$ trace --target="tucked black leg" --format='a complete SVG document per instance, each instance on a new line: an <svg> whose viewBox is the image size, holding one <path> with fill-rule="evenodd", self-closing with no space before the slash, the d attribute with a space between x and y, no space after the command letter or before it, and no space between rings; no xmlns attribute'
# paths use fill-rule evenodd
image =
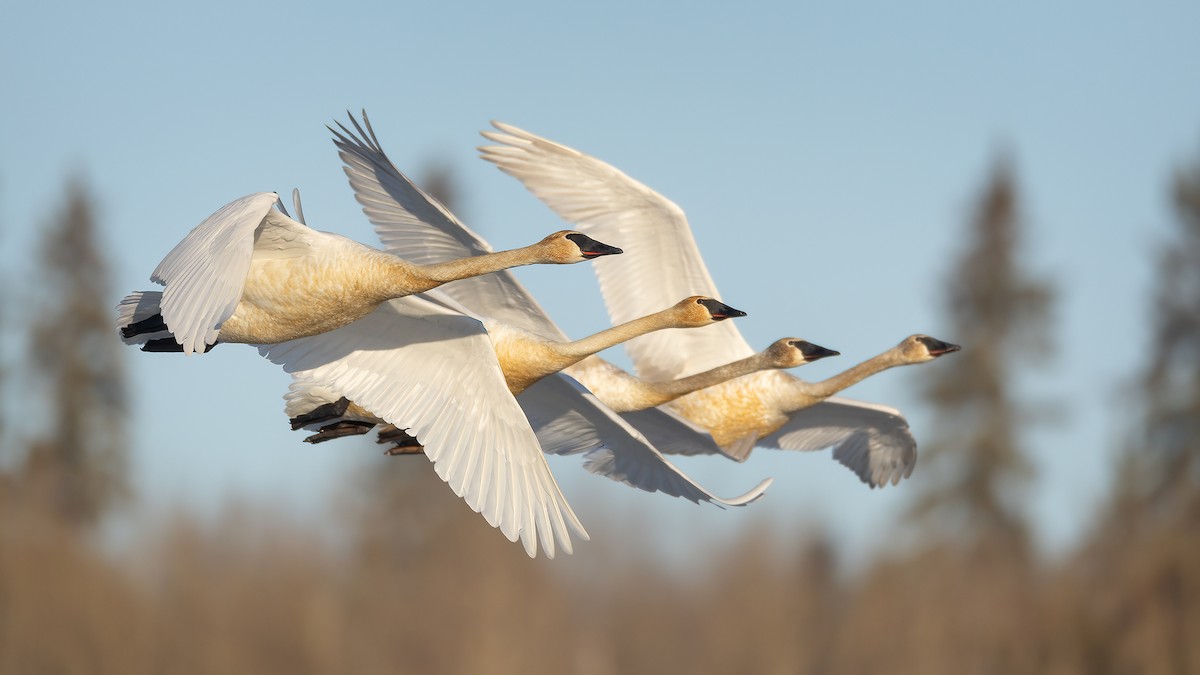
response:
<svg viewBox="0 0 1200 675"><path fill-rule="evenodd" d="M297 416L290 419L292 431L309 425L338 419L345 414L351 402L345 397L341 397L337 401L321 405L306 413ZM368 424L368 428L373 425Z"/></svg>
<svg viewBox="0 0 1200 675"><path fill-rule="evenodd" d="M392 443L396 445L385 450L384 454L391 456L409 454L424 454L424 448L415 437L407 433L407 430L397 428L392 424L381 428L376 442L381 444Z"/></svg>

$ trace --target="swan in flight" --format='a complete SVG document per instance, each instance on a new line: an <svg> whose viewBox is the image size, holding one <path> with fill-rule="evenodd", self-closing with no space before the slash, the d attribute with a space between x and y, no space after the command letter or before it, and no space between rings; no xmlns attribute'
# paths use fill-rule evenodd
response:
<svg viewBox="0 0 1200 675"><path fill-rule="evenodd" d="M145 351L181 351L186 354L206 351L218 342L272 344L333 330L365 316L386 300L426 291L451 281L530 264L569 264L622 252L578 232L563 230L523 248L425 265L413 263L338 235L310 229L273 207L280 201L275 193L255 193L234 200L205 219L165 256L150 278L165 287L162 292L136 292L124 298L118 307L121 336L127 344L142 344Z"/></svg>
<svg viewBox="0 0 1200 675"><path fill-rule="evenodd" d="M486 131L481 135L497 144L479 148L482 157L516 179L561 217L585 233L622 242L634 249L634 254L596 263L595 271L612 320L618 323L667 297L690 293L720 296L700 254L683 211L671 201L607 163L507 124L492 122L497 131ZM894 366L927 361L960 348L926 336L912 336L900 346L823 382L810 384L783 372L767 371L746 375L681 397L665 406L677 415L709 431L724 455L744 461L755 446L808 451L833 446L834 457L872 487L895 484L912 473L916 460L916 444L901 413L893 408L832 396L836 392L872 374ZM626 344L640 377L661 380L680 378L718 366L730 358L745 358L754 353L734 325L727 323L704 332L656 332ZM665 451L686 451L663 440L658 446ZM633 412L626 417L634 423L642 413Z"/></svg>
<svg viewBox="0 0 1200 675"><path fill-rule="evenodd" d="M834 458L855 472L862 481L876 488L909 476L916 464L916 445L900 412L884 406L831 398L836 393L872 375L897 366L925 363L960 347L925 335L912 335L891 349L825 380L812 383L778 372L766 372L732 381L678 398L670 405L676 413L707 430L727 457L745 462L754 446L782 449L806 450L834 446ZM694 454L690 448L680 448L680 454ZM646 433L653 443L655 436L650 432Z"/></svg>

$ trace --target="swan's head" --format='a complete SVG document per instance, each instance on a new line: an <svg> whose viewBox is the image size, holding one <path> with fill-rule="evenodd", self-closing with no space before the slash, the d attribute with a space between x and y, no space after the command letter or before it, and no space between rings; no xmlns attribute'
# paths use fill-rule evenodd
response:
<svg viewBox="0 0 1200 675"><path fill-rule="evenodd" d="M675 305L670 311L674 314L678 327L698 327L705 326L731 318L746 316L745 312L733 308L713 298L702 296L691 296Z"/></svg>
<svg viewBox="0 0 1200 675"><path fill-rule="evenodd" d="M908 337L897 346L901 356L906 363L921 363L929 361L948 353L959 351L962 347L925 335L917 334Z"/></svg>
<svg viewBox="0 0 1200 675"><path fill-rule="evenodd" d="M555 264L568 264L581 262L603 256L623 253L622 249L602 243L581 233L570 230L564 230L552 234L543 239L537 246L544 257L544 262Z"/></svg>
<svg viewBox="0 0 1200 675"><path fill-rule="evenodd" d="M772 368L792 368L824 358L839 355L840 353L797 338L785 338L776 341L763 352Z"/></svg>

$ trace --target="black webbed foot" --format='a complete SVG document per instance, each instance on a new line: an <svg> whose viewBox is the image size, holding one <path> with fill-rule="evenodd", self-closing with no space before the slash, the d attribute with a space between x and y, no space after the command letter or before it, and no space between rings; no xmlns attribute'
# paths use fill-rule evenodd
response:
<svg viewBox="0 0 1200 675"><path fill-rule="evenodd" d="M318 432L305 438L304 442L315 444L342 437L367 434L374 425L368 422L356 421L341 421L320 428Z"/></svg>

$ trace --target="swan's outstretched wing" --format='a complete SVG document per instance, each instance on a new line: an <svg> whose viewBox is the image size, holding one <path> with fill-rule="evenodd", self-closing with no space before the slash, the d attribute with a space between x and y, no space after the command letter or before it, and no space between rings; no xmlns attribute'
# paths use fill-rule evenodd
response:
<svg viewBox="0 0 1200 675"><path fill-rule="evenodd" d="M398 427L411 429L422 443L439 476L471 507L514 542L519 536L528 554L534 557L539 541L548 558L555 555L555 538L565 552L572 552L568 526L586 540L587 535L557 486L526 417L508 390L492 346L480 323L415 296L388 301L373 313L349 325L324 334L260 348L264 355L291 372L336 391Z"/></svg>
<svg viewBox="0 0 1200 675"><path fill-rule="evenodd" d="M833 447L833 458L849 468L864 482L875 488L897 483L911 474L917 462L916 443L902 414L894 408L836 397L832 397L814 406L792 413L788 422L781 429L758 441L757 446L806 451Z"/></svg>
<svg viewBox="0 0 1200 675"><path fill-rule="evenodd" d="M171 250L152 273L151 280L165 286L161 301L161 311L164 321L186 354L204 350L205 345L214 343L222 323L231 316L240 300L254 249L255 232L278 199L276 193L256 193L234 200L204 220Z"/></svg>
<svg viewBox="0 0 1200 675"><path fill-rule="evenodd" d="M700 254L683 211L676 204L604 162L507 124L492 122L501 133L484 131L483 136L501 145L480 147L481 156L518 180L560 216L586 234L624 248L625 253L592 263L614 325L655 312L693 294L721 298ZM701 331L663 330L631 340L626 345L641 376L659 381L691 375L754 354L732 322L724 322Z"/></svg>
<svg viewBox="0 0 1200 675"><path fill-rule="evenodd" d="M545 452L565 455L585 453L585 468L589 471L649 492L660 492L695 502L706 501L723 506L743 506L759 499L773 480L765 479L747 493L730 499L717 497L694 481L671 463L635 429L602 404L584 387L569 376L560 373L542 379L517 397L535 431Z"/></svg>
<svg viewBox="0 0 1200 675"><path fill-rule="evenodd" d="M373 224L386 250L413 263L432 264L493 252L489 244L460 222L451 212L407 178L383 152L364 111L362 125L351 115L354 132L339 123L340 132L331 128L351 186L369 221ZM566 341L566 337L548 317L545 312L509 271L503 271L456 281L439 289L480 316L486 316L545 338Z"/></svg>

